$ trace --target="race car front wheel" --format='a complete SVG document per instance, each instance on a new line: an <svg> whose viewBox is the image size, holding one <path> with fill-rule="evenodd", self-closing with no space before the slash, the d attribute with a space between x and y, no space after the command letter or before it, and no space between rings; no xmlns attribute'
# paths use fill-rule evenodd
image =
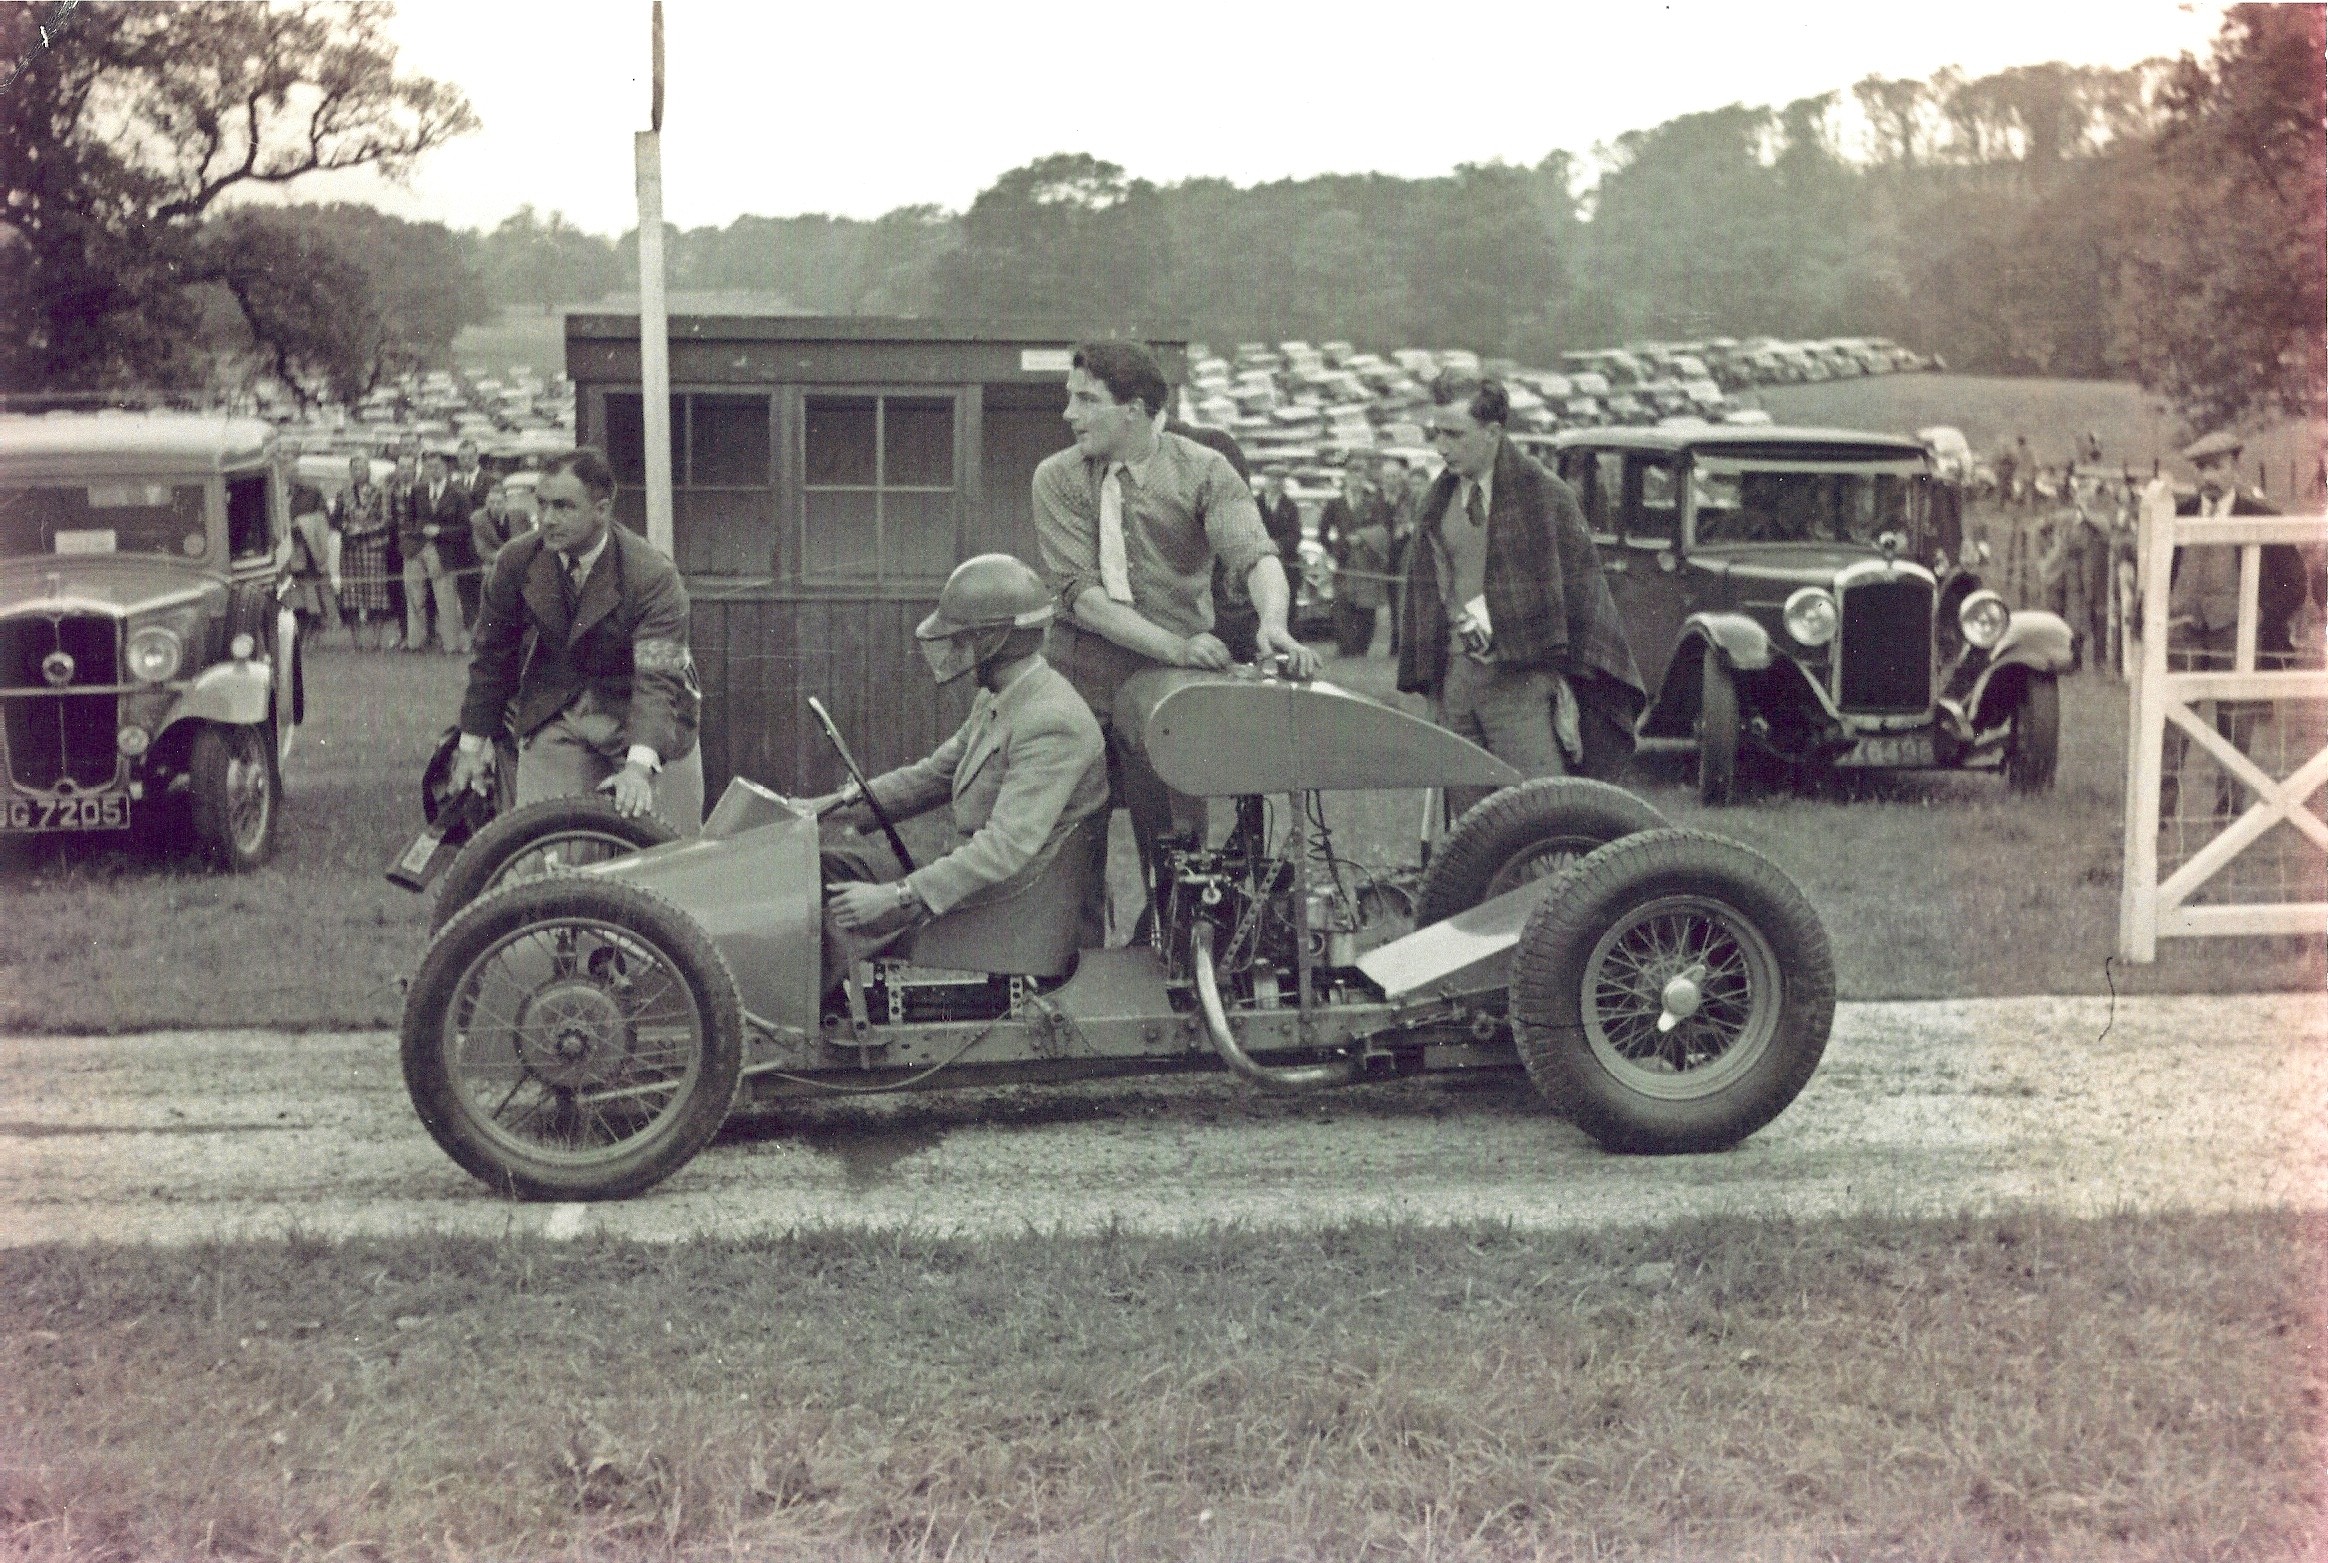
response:
<svg viewBox="0 0 2328 1563"><path fill-rule="evenodd" d="M547 878L516 883L473 904L434 939L407 993L402 1025L402 1064L409 1095L427 1131L454 1161L497 1192L526 1199L588 1200L633 1195L677 1171L717 1134L734 1096L741 1064L742 1011L732 975L711 939L675 905L638 887L588 879Z"/></svg>
<svg viewBox="0 0 2328 1563"><path fill-rule="evenodd" d="M1511 1008L1518 1049L1533 1083L1557 1108L1611 1151L1671 1153L1722 1150L1762 1128L1795 1099L1817 1066L1833 1023L1834 973L1828 941L1813 909L1781 869L1743 845L1699 831L1659 830L1631 836L1589 854L1532 914L1514 957Z"/></svg>

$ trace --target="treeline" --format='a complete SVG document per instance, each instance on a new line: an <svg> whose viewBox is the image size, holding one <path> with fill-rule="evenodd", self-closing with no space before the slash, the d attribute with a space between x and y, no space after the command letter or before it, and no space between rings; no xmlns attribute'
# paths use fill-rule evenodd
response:
<svg viewBox="0 0 2328 1563"><path fill-rule="evenodd" d="M1084 154L1058 154L1004 174L959 216L913 207L868 223L813 215L669 232L673 288L780 293L801 310L1174 323L1211 342L1347 337L1365 346L1460 345L1542 363L1559 350L1648 336L1888 334L1972 372L2139 378L2177 395L2200 422L2320 405L2322 325L2321 11L2303 7L2236 7L2211 61L2150 62L2124 71L2045 63L1982 76L1882 79L1777 107L1734 105L1623 135L1587 163L1557 151L1533 167L1470 164L1438 179L1343 174L1244 187L1211 178L1158 186ZM612 268L632 286L636 235L597 240L522 212L477 242L491 293L544 304L592 297ZM532 257L523 289L495 257Z"/></svg>

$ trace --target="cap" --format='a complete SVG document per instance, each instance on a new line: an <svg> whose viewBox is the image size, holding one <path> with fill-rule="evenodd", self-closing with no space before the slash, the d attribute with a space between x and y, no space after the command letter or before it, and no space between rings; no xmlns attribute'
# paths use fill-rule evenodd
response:
<svg viewBox="0 0 2328 1563"><path fill-rule="evenodd" d="M2195 464L2202 464L2211 460L2235 458L2243 448L2243 439L2228 430L2220 430L2201 437L2182 450L2181 454L2184 459Z"/></svg>

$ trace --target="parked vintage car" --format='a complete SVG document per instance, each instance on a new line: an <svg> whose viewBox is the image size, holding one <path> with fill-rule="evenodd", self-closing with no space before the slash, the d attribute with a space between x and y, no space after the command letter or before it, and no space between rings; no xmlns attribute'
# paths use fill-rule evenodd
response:
<svg viewBox="0 0 2328 1563"><path fill-rule="evenodd" d="M2016 790L2039 791L2053 784L2058 742L2058 676L2072 668L2071 632L2056 614L2015 610L1955 565L1939 521L1947 511L1929 451L1915 439L1844 430L1724 425L1568 432L1552 439L1552 462L1583 499L1630 642L1651 692L1640 736L1697 740L1699 793L1709 803L1731 802L1754 772L1832 767L2000 768Z"/></svg>
<svg viewBox="0 0 2328 1563"><path fill-rule="evenodd" d="M304 707L296 620L280 599L289 549L285 491L273 464L274 434L264 421L175 413L0 414L0 757L4 757L0 834L124 830L157 812L187 808L196 841L222 867L241 872L265 862L275 845L283 760Z"/></svg>
<svg viewBox="0 0 2328 1563"><path fill-rule="evenodd" d="M452 1159L499 1193L560 1200L631 1195L674 1172L709 1142L736 1103L1209 1069L1288 1092L1443 1071L1517 1068L1602 1145L1626 1151L1698 1151L1734 1144L1782 1112L1813 1073L1831 1027L1834 971L1817 915L1775 865L1721 836L1673 829L1632 794L1580 778L1523 782L1505 763L1433 724L1325 683L1289 683L1248 668L1232 675L1158 669L1126 681L1114 717L1172 788L1222 802L1224 839L1163 843L1150 937L1123 948L1085 947L1083 912L1101 886L1107 815L1096 816L1018 893L929 920L892 956L827 973L820 950L820 821L810 809L747 780L734 781L698 837L542 875L543 843L584 837L612 811L600 800L555 800L493 820L464 847L444 885L472 897L441 924L408 989L402 1028L403 1075L421 1121ZM1420 879L1341 856L1325 826L1324 792L1451 786L1499 787L1455 824Z"/></svg>

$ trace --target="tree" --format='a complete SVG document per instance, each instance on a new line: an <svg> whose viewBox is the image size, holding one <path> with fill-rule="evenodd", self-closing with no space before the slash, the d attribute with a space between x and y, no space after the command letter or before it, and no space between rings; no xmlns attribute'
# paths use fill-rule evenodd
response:
<svg viewBox="0 0 2328 1563"><path fill-rule="evenodd" d="M217 257L250 254L250 232L206 250L203 226L229 196L286 186L317 172L369 167L400 178L424 152L477 123L458 90L425 78L398 75L379 7L208 1L156 7L103 0L43 5L0 3L0 56L19 63L0 100L0 387L58 389L135 382L183 383L201 374L193 353L202 284L218 281ZM337 272L318 280L319 299L348 281Z"/></svg>
<svg viewBox="0 0 2328 1563"><path fill-rule="evenodd" d="M2324 108L2328 108L2323 61L2328 25L2319 6L2238 5L2230 10L2207 63L2185 57L2163 91L2164 122L2155 142L2147 191L2153 220L2143 225L2128 265L2124 327L2142 383L2169 396L2195 427L2214 428L2273 415L2318 415L2328 408L2328 209L2324 209Z"/></svg>
<svg viewBox="0 0 2328 1563"><path fill-rule="evenodd" d="M530 306L546 314L562 303L588 303L623 287L630 279L613 241L574 227L560 211L542 218L529 203L471 243L477 268L490 295L498 303Z"/></svg>

